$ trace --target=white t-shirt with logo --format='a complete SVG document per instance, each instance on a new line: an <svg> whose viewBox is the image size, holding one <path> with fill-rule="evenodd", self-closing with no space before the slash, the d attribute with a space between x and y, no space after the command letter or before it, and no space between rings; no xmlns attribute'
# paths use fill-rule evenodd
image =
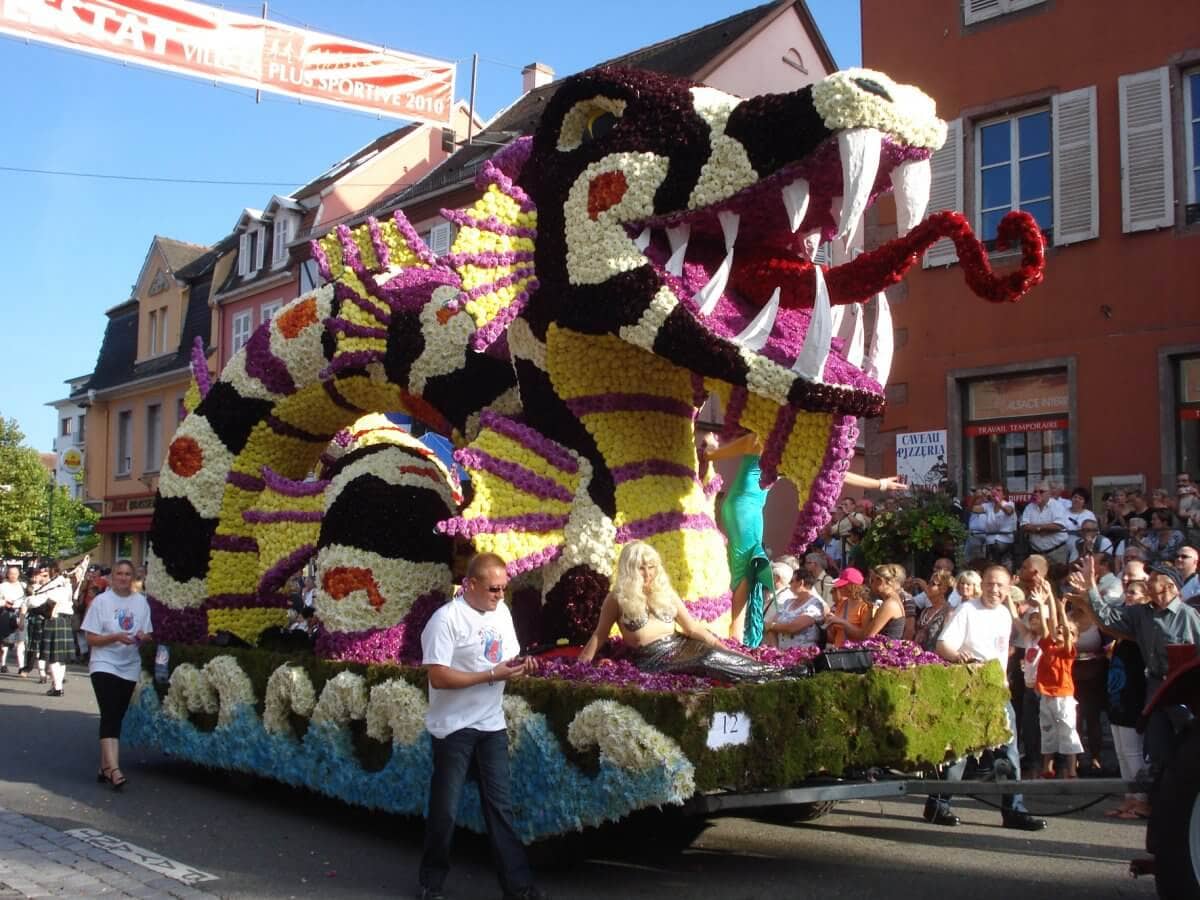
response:
<svg viewBox="0 0 1200 900"><path fill-rule="evenodd" d="M144 595L140 593L132 593L122 598L111 590L106 590L93 599L83 620L81 630L95 634L106 635L124 632L132 636L140 631L148 635L152 632L150 609ZM141 661L137 644L115 643L91 647L89 651L89 673L101 672L112 674L129 681L137 681L141 670Z"/></svg>
<svg viewBox="0 0 1200 900"><path fill-rule="evenodd" d="M949 651L959 651L981 661L998 660L1003 668L1007 665L1010 639L1013 626L1013 619L1007 607L1002 605L991 608L984 607L980 599L973 599L961 604L939 637L939 644L944 643Z"/></svg>
<svg viewBox="0 0 1200 900"><path fill-rule="evenodd" d="M20 611L24 609L26 605L25 593L23 585L19 582L0 581L0 606L10 606Z"/></svg>
<svg viewBox="0 0 1200 900"><path fill-rule="evenodd" d="M519 655L520 647L509 609L503 602L492 612L479 612L459 596L439 608L430 619L422 633L423 665L439 665L467 672L487 672L503 662L512 660ZM502 705L504 681L492 684L484 683L456 689L438 689L430 685L426 727L435 738L442 738L465 727L487 732L504 730L506 726Z"/></svg>

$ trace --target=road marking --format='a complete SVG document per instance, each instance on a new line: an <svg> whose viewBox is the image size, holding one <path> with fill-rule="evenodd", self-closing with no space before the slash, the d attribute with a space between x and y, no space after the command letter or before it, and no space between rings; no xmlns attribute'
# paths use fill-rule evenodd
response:
<svg viewBox="0 0 1200 900"><path fill-rule="evenodd" d="M137 846L114 836L108 835L91 828L79 828L65 831L68 835L160 874L189 885L218 880L218 876L209 874L146 849Z"/></svg>

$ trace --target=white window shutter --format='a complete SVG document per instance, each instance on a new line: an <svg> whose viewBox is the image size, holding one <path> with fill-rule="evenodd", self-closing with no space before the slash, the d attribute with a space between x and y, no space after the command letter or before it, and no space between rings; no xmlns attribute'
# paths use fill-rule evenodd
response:
<svg viewBox="0 0 1200 900"><path fill-rule="evenodd" d="M933 153L931 160L931 183L927 215L946 210L961 210L963 203L963 159L962 118L947 123L947 138L942 148ZM927 268L956 262L957 256L953 243L947 239L941 239L924 254L923 267Z"/></svg>
<svg viewBox="0 0 1200 900"><path fill-rule="evenodd" d="M430 250L436 255L441 256L449 253L452 241L452 225L446 221L433 226L430 232Z"/></svg>
<svg viewBox="0 0 1200 900"><path fill-rule="evenodd" d="M1098 237L1099 227L1096 98L1095 85L1082 89L1053 96L1051 107L1053 183L1053 244L1063 245Z"/></svg>
<svg viewBox="0 0 1200 900"><path fill-rule="evenodd" d="M263 268L265 253L265 229L261 227L256 229L257 239L255 243L256 254L255 252L254 272Z"/></svg>
<svg viewBox="0 0 1200 900"><path fill-rule="evenodd" d="M1173 181L1173 162L1168 68L1163 68L1119 77L1118 83L1122 186L1122 230L1126 233L1172 226L1175 219Z"/></svg>
<svg viewBox="0 0 1200 900"><path fill-rule="evenodd" d="M1007 0L1007 11L1013 11L1038 5L1047 1L1045 0Z"/></svg>
<svg viewBox="0 0 1200 900"><path fill-rule="evenodd" d="M248 275L250 271L250 260L251 246L250 235L244 232L239 239L239 248L237 265L238 275L244 277Z"/></svg>
<svg viewBox="0 0 1200 900"><path fill-rule="evenodd" d="M998 16L1007 11L1007 6L1004 0L963 0L964 23L968 25Z"/></svg>
<svg viewBox="0 0 1200 900"><path fill-rule="evenodd" d="M272 267L279 267L285 259L286 249L286 228L285 221L281 216L277 216L273 228Z"/></svg>

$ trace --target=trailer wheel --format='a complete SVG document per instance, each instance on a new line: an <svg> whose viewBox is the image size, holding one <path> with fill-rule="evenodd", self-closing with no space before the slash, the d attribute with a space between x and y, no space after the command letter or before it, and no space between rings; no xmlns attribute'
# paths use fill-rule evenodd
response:
<svg viewBox="0 0 1200 900"><path fill-rule="evenodd" d="M1160 787L1154 796L1150 829L1156 837L1154 850L1157 892L1161 900L1183 900L1200 896L1200 730L1195 730L1182 742L1165 770Z"/></svg>

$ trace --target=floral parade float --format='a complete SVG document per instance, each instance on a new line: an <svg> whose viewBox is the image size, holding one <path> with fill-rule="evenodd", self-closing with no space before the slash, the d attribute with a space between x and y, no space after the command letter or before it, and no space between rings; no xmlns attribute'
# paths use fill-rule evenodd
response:
<svg viewBox="0 0 1200 900"><path fill-rule="evenodd" d="M999 244L1020 244L1018 266L997 276L961 213L925 214L931 157L946 135L930 98L875 71L847 70L792 93L741 99L702 85L642 71L601 67L563 81L533 134L506 147L479 173L480 200L467 210L443 212L459 229L448 256L435 257L402 214L336 230L311 246L325 285L287 305L211 380L200 352L190 412L172 440L158 485L149 583L157 640L169 648L169 681L146 679L126 721L126 738L201 764L258 773L372 808L421 815L431 766L419 638L427 617L453 593L456 551L498 552L508 563L523 643L582 642L593 629L622 545L637 538L654 545L691 614L722 631L730 613L729 572L713 509L719 482L696 455L696 416L711 393L720 396L727 431L749 429L763 440L762 480L791 479L801 500L790 549L801 552L828 520L857 441L857 417L881 415L893 344L884 293L939 239L953 241L969 288L989 302L1016 301L1043 278L1043 239L1031 217L1015 211L1000 223ZM784 788L813 775L869 766L930 767L965 750L1002 741L1006 687L999 668L946 667L904 643L877 642L873 672L729 686L683 676L645 675L617 657L593 666L552 659L538 677L512 682L507 700L517 825L530 841L709 791ZM286 617L286 579L312 563L317 571L316 609L326 628L312 655L213 646L209 638L226 631L248 642ZM401 411L455 442L467 489L419 442L372 413ZM899 237L852 256L866 208L885 192L895 193ZM811 260L817 241L833 240L841 263L827 269ZM468 790L463 821L482 828L477 795ZM758 650L764 661L794 664L801 654ZM870 347L859 306L875 298Z"/></svg>

